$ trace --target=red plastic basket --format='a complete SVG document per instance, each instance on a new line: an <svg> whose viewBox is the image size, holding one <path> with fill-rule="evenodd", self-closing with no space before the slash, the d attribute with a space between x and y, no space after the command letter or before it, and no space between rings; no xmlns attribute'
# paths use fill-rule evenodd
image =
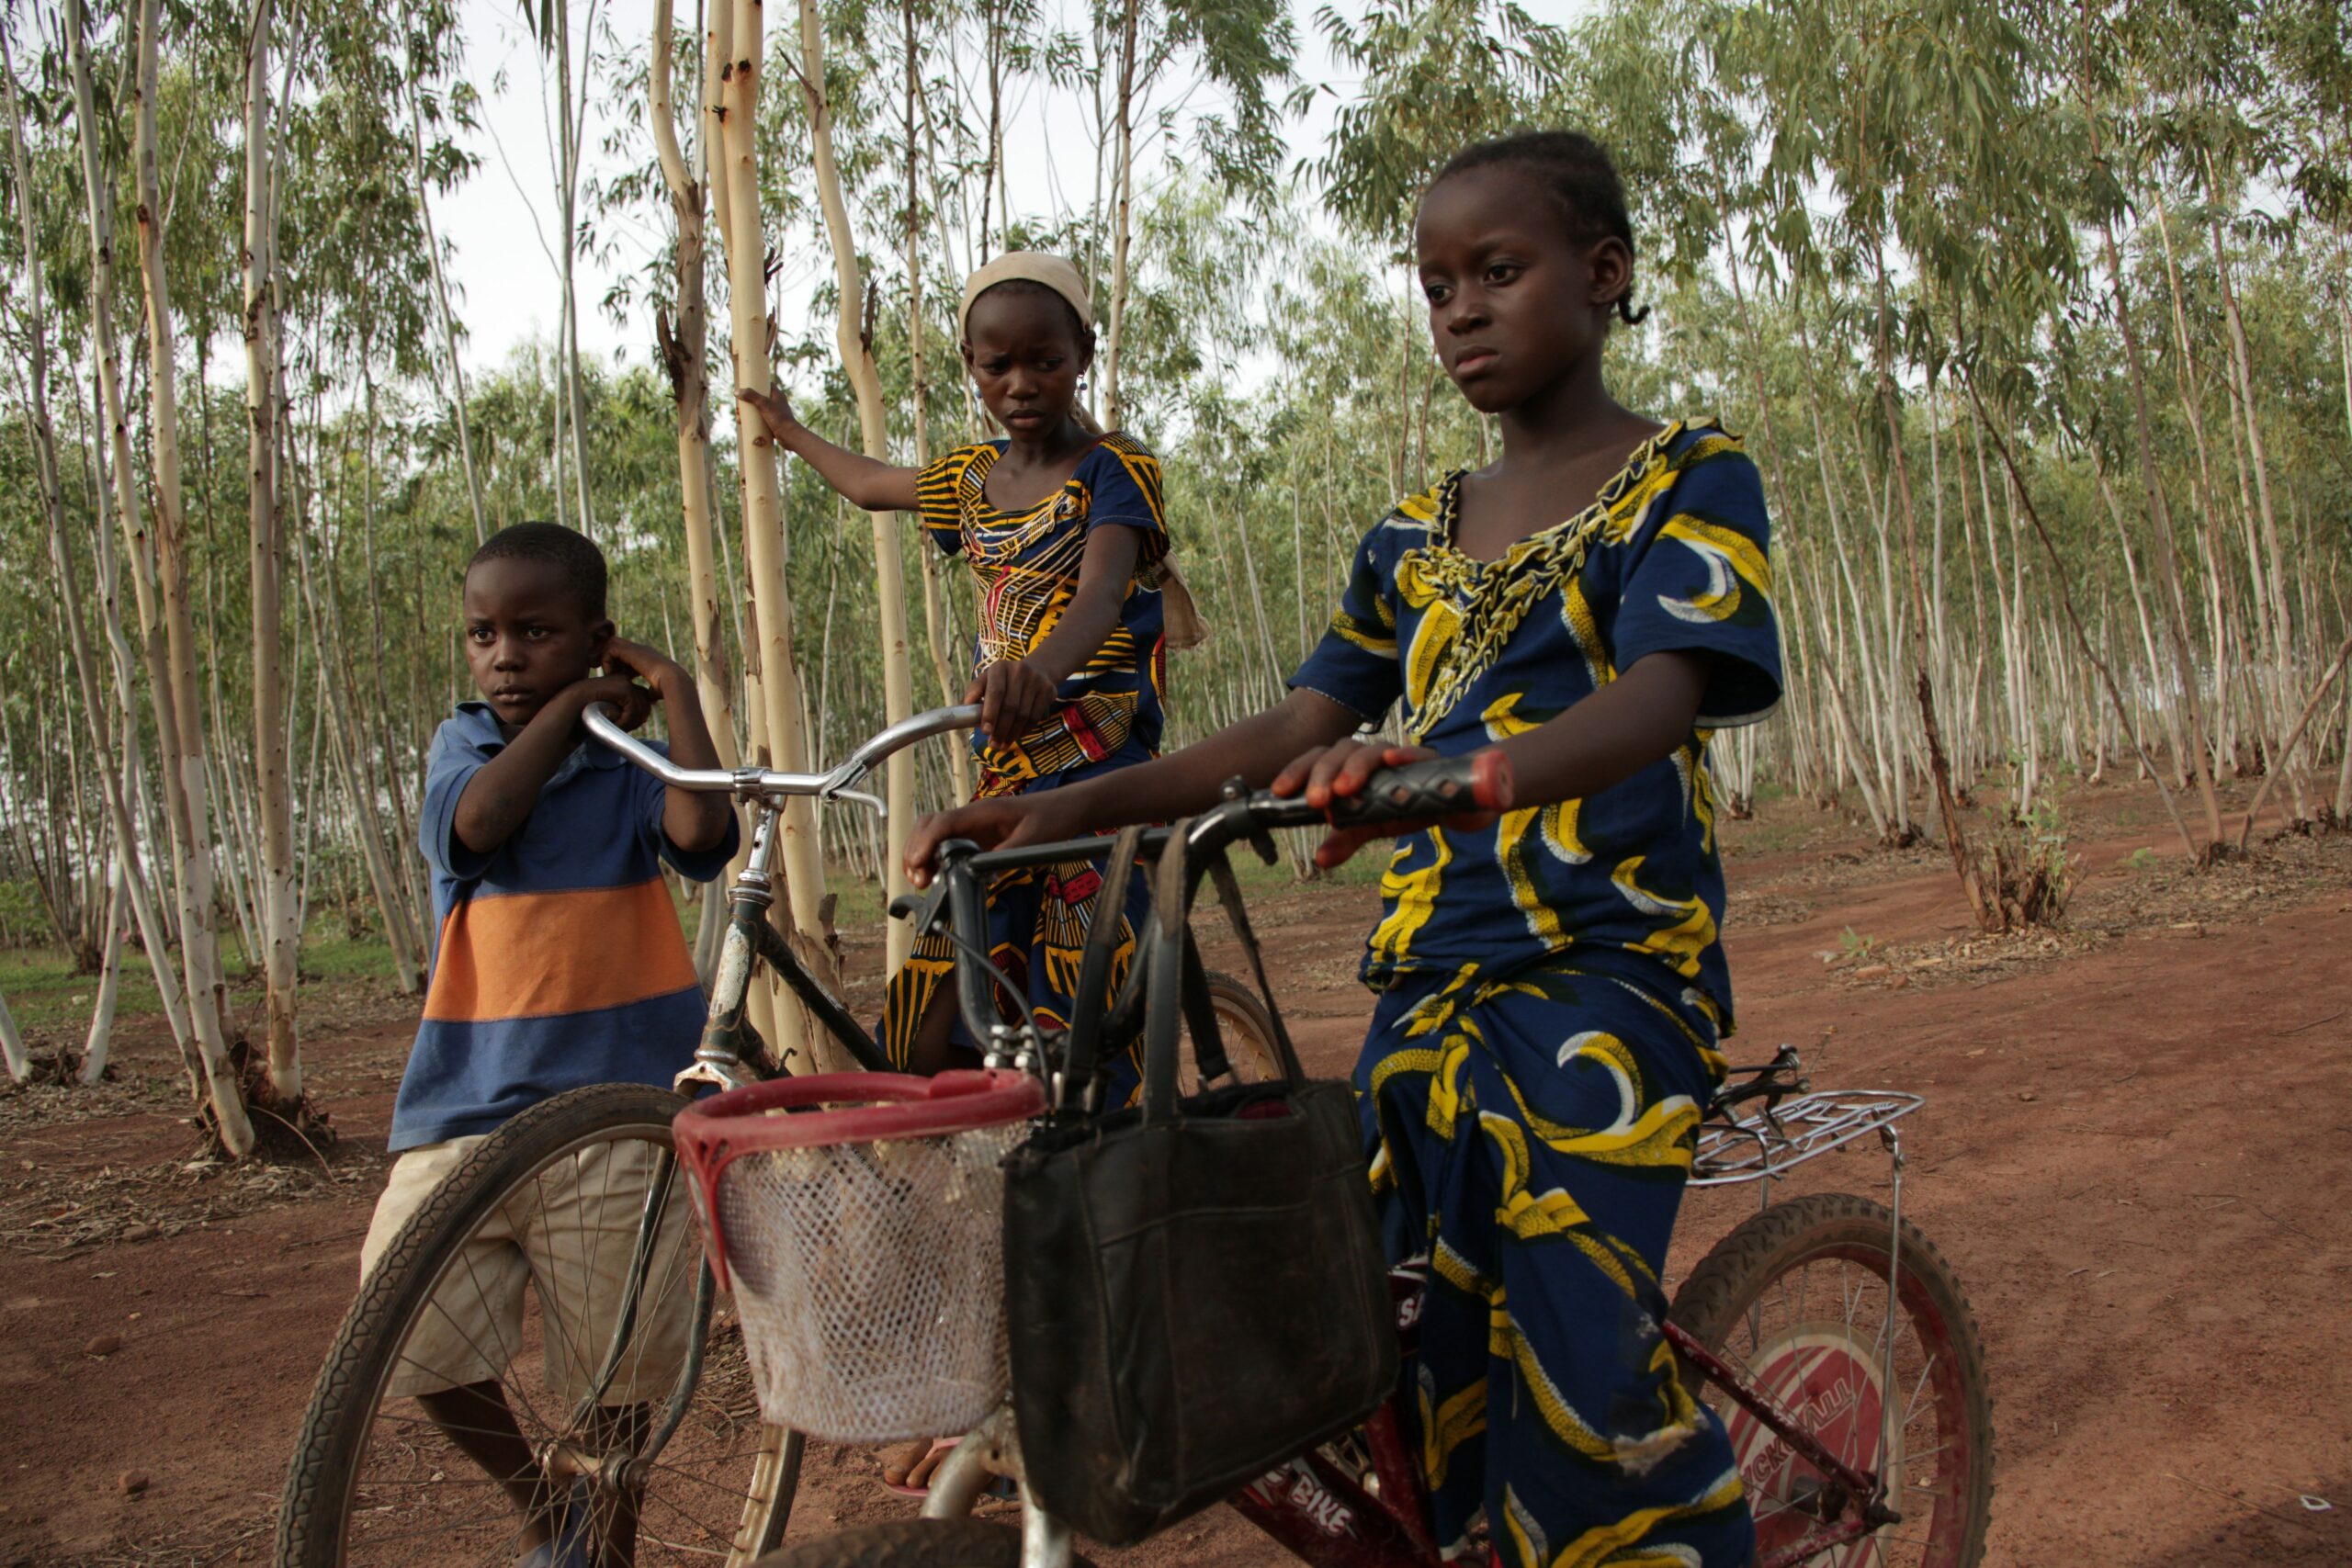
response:
<svg viewBox="0 0 2352 1568"><path fill-rule="evenodd" d="M677 1150L690 1179L718 1285L734 1293L764 1416L834 1442L880 1441L964 1430L986 1416L1008 1386L1002 1298L1001 1160L1047 1105L1044 1085L1023 1073L953 1071L933 1077L862 1073L782 1078L722 1094L686 1108L673 1122Z"/></svg>

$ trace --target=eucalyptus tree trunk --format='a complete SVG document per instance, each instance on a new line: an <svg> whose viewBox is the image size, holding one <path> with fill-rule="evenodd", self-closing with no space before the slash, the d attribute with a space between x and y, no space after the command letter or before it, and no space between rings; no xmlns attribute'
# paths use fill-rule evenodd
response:
<svg viewBox="0 0 2352 1568"><path fill-rule="evenodd" d="M716 563L716 531L713 524L707 366L706 179L712 125L708 115L698 113L695 164L690 172L678 140L673 90L675 36L673 0L657 0L649 81L650 116L659 160L677 225L675 326L657 309L657 339L673 394L683 525L688 562L689 615L697 693L720 762L730 770L740 762L725 617ZM725 922L725 892L716 882L703 889L701 922L694 946L697 972L707 982L714 976ZM738 872L749 848L738 854Z"/></svg>
<svg viewBox="0 0 2352 1568"><path fill-rule="evenodd" d="M481 482L473 453L464 378L437 236L430 211L423 152L420 88L412 83L409 96L413 182L419 218L423 228L434 291L435 312L449 377L448 396L458 438L459 454L469 496L477 546L486 541L488 531Z"/></svg>
<svg viewBox="0 0 2352 1568"><path fill-rule="evenodd" d="M2267 446L2256 398L2253 367L2218 210L2209 217L2217 276L2228 334L2233 387L2242 404L2244 427L2260 526L2259 546L2249 540L2250 564L2259 559L2267 590L2266 617L2270 626L2268 655L2276 671L2268 705L2282 716L2295 662L2292 620L2286 594L2286 573L2270 485ZM2302 771L2296 760L2301 727L2294 740L2277 741L2267 760L2268 772L2285 774L2296 819L2307 819L2309 814ZM2208 153L2209 174L2213 164Z"/></svg>
<svg viewBox="0 0 2352 1568"><path fill-rule="evenodd" d="M108 718L69 549L63 500L48 395L48 351L42 276L15 81L4 38L0 39L0 86L6 96L15 186L27 269L24 316L28 415L51 556L58 577L61 613L103 800L117 846L122 896L129 897L175 1044L184 1053L191 1091L201 1080L190 1043L179 977L171 964L166 933L155 913L141 863L135 807L139 771L136 695L124 667L118 688L123 744L119 759L109 759L103 731ZM97 590L115 640L121 641L104 515L96 530Z"/></svg>
<svg viewBox="0 0 2352 1568"><path fill-rule="evenodd" d="M254 1135L225 1038L226 988L217 951L209 803L193 623L188 605L185 521L181 511L171 314L161 243L159 207L142 174L142 263L150 343L155 493L161 530L154 544L156 616L165 636L162 645L149 638L150 674L159 730L165 732L165 799L171 829L187 996L215 1130L227 1152L241 1158L253 1148ZM67 26L91 243L93 318L103 413L111 447L115 499L134 562L150 549L122 400L112 315L104 303L114 299L111 203L98 152L96 118L86 51L83 0L70 0ZM153 169L153 75L146 75L139 114L143 169ZM154 31L152 11L145 13L141 49L153 60Z"/></svg>
<svg viewBox="0 0 2352 1568"><path fill-rule="evenodd" d="M30 1060L19 1029L7 1004L5 994L0 994L0 1064L4 1064L11 1082L23 1082L30 1075Z"/></svg>
<svg viewBox="0 0 2352 1568"><path fill-rule="evenodd" d="M109 1055L112 1032L119 999L123 942L128 914L125 907L128 892L122 857L118 853L108 858L110 889L105 907L105 923L96 1000L85 1039L84 1055L76 1078L85 1087L95 1086L103 1080Z"/></svg>
<svg viewBox="0 0 2352 1568"><path fill-rule="evenodd" d="M283 1105L297 1105L303 1097L297 1021L300 927L292 840L292 804L288 746L277 418L279 413L272 277L276 264L273 130L268 71L272 0L256 0L248 47L245 117L245 177L243 331L247 371L248 458L254 796L258 883L253 898L266 995L267 1070L271 1091Z"/></svg>
<svg viewBox="0 0 2352 1568"><path fill-rule="evenodd" d="M2122 694L2107 663L2096 652L2066 587L2057 547L2033 502L2006 436L1991 418L1972 378L1967 383L1982 428L1990 434L2009 477L2013 492L2018 499L2058 577L2058 602L2073 630L2079 651L2100 678L2128 738L2132 733L2131 716ZM2200 854L2170 790L2143 749L2139 751L2140 760L2154 780L2162 803L2181 838L2186 852L2193 858Z"/></svg>
<svg viewBox="0 0 2352 1568"><path fill-rule="evenodd" d="M585 403L578 342L575 281L579 143L585 106L576 117L572 103L568 0L556 0L553 6L560 124L558 143L563 230L561 261L561 307L564 331L565 380L568 388L570 433L572 448L572 475L581 531L593 539L596 530L588 486L584 433ZM588 47L593 61L594 39Z"/></svg>
<svg viewBox="0 0 2352 1568"><path fill-rule="evenodd" d="M922 55L918 41L914 0L901 0L905 62L903 132L906 154L903 241L908 293L908 329L913 457L918 469L928 467L931 457L928 415L929 385L921 238L921 153L926 141L919 131L919 115L926 130L929 117L921 85ZM926 639L942 705L954 704L963 690L952 674L948 650L948 620L944 600L942 554L919 536L916 550L922 581ZM950 747L956 804L969 797L971 760L968 748Z"/></svg>
<svg viewBox="0 0 2352 1568"><path fill-rule="evenodd" d="M1123 414L1120 380L1126 299L1130 286L1129 264L1132 223L1135 94L1142 0L1125 0L1120 24L1119 85L1116 108L1115 179L1113 272L1103 355L1103 421L1106 430L1121 429Z"/></svg>
<svg viewBox="0 0 2352 1568"><path fill-rule="evenodd" d="M734 0L708 0L703 8L705 29L698 146L703 158L711 211L723 247L733 234L730 165L726 136L733 52ZM773 753L767 739L767 712L760 670L759 621L749 532L751 513L746 453L739 452L738 479L745 533L741 598L729 601L739 649L744 666L741 716L745 760L767 760ZM786 1044L778 1020L781 1012L797 1033L808 1028L791 997L772 980L752 987L747 998L748 1021L762 1039L775 1043L779 1052ZM726 533L713 523L726 581L737 580ZM744 842L733 869L738 874L748 862L751 845ZM736 406L739 445L747 429ZM717 174L708 175L712 149L717 151Z"/></svg>
<svg viewBox="0 0 2352 1568"><path fill-rule="evenodd" d="M793 647L791 608L786 581L779 477L774 444L757 420L744 418L738 404L739 464L742 491L747 578L746 590L753 629L744 649L747 698L772 766L797 773L808 769L805 703ZM772 384L764 286L764 244L755 140L762 66L763 15L761 0L732 0L721 111L724 181L728 194L719 204L729 284L732 357L737 389L766 392ZM839 979L838 944L831 940L820 845L811 805L803 799L789 803L781 818L781 857L793 928L820 978ZM780 1029L788 1029L821 1069L840 1066L840 1054L788 993L775 993Z"/></svg>
<svg viewBox="0 0 2352 1568"><path fill-rule="evenodd" d="M1997 889L1988 897L1951 784L1948 757L1942 743L1933 679L1928 611L1918 557L1917 507L1908 468L1886 327L1890 288L1883 262L1875 249L1879 310L1875 339L1878 399L1886 424L1904 528L1905 550L1914 616L1910 630L1914 667L1914 687L1928 753L1928 769L1953 864L1981 928L1996 933L2009 925Z"/></svg>
<svg viewBox="0 0 2352 1568"><path fill-rule="evenodd" d="M835 341L856 397L863 451L871 458L888 460L888 444L881 384L863 316L865 285L835 156L831 105L826 85L823 26L818 0L799 0L800 80L812 141L814 178L834 262L838 299ZM886 720L894 725L912 716L911 684L899 529L892 513L870 513L874 544ZM888 830L884 872L886 907L912 889L902 862L914 814L914 757L903 749L886 762ZM908 921L890 920L887 931L887 969L894 973L911 950L913 932Z"/></svg>
<svg viewBox="0 0 2352 1568"><path fill-rule="evenodd" d="M701 117L695 167L689 171L677 136L673 94L674 30L673 0L657 0L650 74L650 122L663 176L678 227L676 267L676 325L673 333L657 317L663 356L673 391L684 532L687 553L697 693L722 766L732 769L740 761L723 606L717 570L710 488L708 380L707 363L708 324L705 283L707 251L704 173L707 167L708 117Z"/></svg>

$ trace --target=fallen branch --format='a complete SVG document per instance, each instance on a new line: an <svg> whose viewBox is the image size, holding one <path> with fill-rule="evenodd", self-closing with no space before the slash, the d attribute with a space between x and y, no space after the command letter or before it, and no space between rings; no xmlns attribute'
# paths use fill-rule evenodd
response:
<svg viewBox="0 0 2352 1568"><path fill-rule="evenodd" d="M2245 851L2256 818L2280 773L2285 772L2287 763L2318 708L2352 654L2352 636L2347 636L2328 669L2311 695L2296 726L2278 750L2275 764L2267 772L2250 806L2237 840L2238 851Z"/></svg>
<svg viewBox="0 0 2352 1568"><path fill-rule="evenodd" d="M2109 668L2095 652L2066 588L2067 571L1997 423L1991 419L1978 392L1973 372L1963 369L1962 380L1978 414L1981 427L1991 436L2035 532L2049 557L2059 589L2057 596L2083 658L2096 670L2126 735L2158 791L2161 800L2194 864L2202 867L2211 861L2213 845L2200 852L2163 777L2141 739Z"/></svg>

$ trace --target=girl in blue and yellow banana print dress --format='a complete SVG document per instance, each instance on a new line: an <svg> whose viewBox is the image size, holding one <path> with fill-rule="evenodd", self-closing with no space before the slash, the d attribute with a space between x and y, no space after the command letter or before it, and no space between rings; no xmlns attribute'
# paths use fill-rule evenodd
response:
<svg viewBox="0 0 2352 1568"><path fill-rule="evenodd" d="M1358 792L1378 769L1423 756L1500 750L1516 791L1500 813L1428 824L1398 835L1363 972L1379 998L1355 1074L1382 1220L1393 1258L1428 1259L1431 1281L1406 1377L1439 1540L1463 1551L1483 1516L1495 1557L1511 1568L1745 1568L1755 1535L1724 1431L1677 1379L1659 1277L1734 1005L1718 931L1724 898L1706 750L1714 729L1762 719L1779 702L1781 670L1762 489L1736 438L1702 418L1660 425L1615 403L1601 371L1611 321L1631 322L1634 251L1623 191L1604 151L1575 133L1531 133L1468 148L1429 187L1416 219L1415 249L1436 353L1471 406L1498 419L1502 459L1402 501L1365 536L1329 629L1277 706L1114 781L949 812L917 829L908 854L917 879L944 837L1015 845L1205 808L1232 773L1320 806ZM1388 829L1336 830L1317 853L1330 866ZM1410 746L1351 739L1395 708Z"/></svg>

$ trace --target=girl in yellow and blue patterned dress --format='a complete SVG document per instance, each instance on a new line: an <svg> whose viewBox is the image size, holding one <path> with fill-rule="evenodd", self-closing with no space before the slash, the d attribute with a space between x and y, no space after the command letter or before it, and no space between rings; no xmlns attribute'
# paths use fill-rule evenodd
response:
<svg viewBox="0 0 2352 1568"><path fill-rule="evenodd" d="M1427 1260L1431 1281L1406 1377L1439 1540L1462 1550L1483 1515L1495 1557L1515 1568L1742 1568L1755 1536L1724 1431L1678 1380L1658 1278L1734 1009L1719 933L1724 896L1706 750L1714 729L1760 720L1779 703L1781 668L1762 489L1737 440L1706 419L1659 424L1615 403L1600 373L1611 321L1631 322L1634 252L1623 193L1605 152L1578 134L1532 132L1472 147L1452 160L1423 197L1414 239L1436 352L1469 403L1498 420L1502 458L1401 502L1363 537L1342 603L1281 705L1116 781L1012 801L977 803L920 827L908 852L917 879L944 837L1013 845L1205 808L1232 773L1321 806L1358 792L1381 766L1498 748L1516 784L1498 814L1421 825L1398 836L1363 973L1379 998L1355 1073L1374 1181L1392 1256ZM1351 735L1400 705L1408 747L1359 743ZM1335 831L1317 853L1330 866L1390 829Z"/></svg>
<svg viewBox="0 0 2352 1568"><path fill-rule="evenodd" d="M999 256L967 279L960 311L962 356L983 402L1007 435L955 449L921 468L896 467L837 446L802 426L780 397L744 391L776 443L808 462L831 488L863 509L917 511L928 539L969 565L979 591L975 673L963 700L984 707L972 742L979 765L977 799L1055 790L1159 755L1170 611L1181 626L1192 614L1168 557L1159 461L1140 442L1093 428L1077 400L1094 350L1091 301L1077 269L1058 256L1019 251ZM989 891L990 960L1019 986L1046 1027L1065 1027L1101 874L1080 863L1003 875ZM929 1073L951 1063L955 1045L970 1045L952 1001L953 950L944 937L925 934L888 986L881 1034L886 1052L899 1066ZM1123 973L1149 894L1143 878L1133 883L1114 974ZM1131 1059L1115 1066L1114 1093L1131 1093L1138 1077Z"/></svg>

